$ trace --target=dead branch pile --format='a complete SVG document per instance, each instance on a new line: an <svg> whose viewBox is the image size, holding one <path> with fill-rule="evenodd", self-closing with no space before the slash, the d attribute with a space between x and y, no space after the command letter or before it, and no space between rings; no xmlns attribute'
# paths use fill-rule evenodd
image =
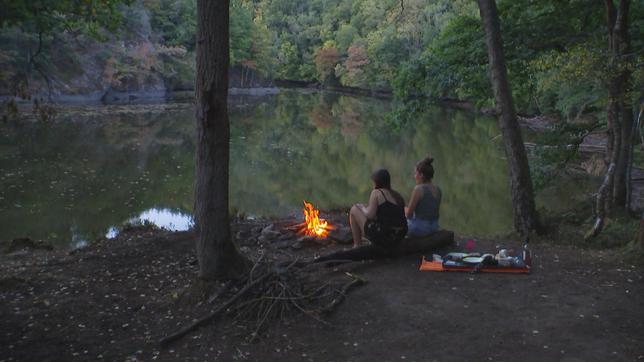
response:
<svg viewBox="0 0 644 362"><path fill-rule="evenodd" d="M231 283L226 284L221 291L210 298L209 303L228 295L227 300L209 314L177 332L162 339L159 344L166 345L179 339L194 330L225 314L237 321L241 321L251 324L254 330L249 337L252 341L259 336L265 326L277 322L285 322L294 317L303 314L325 324L321 318L323 314L331 311L343 301L349 290L366 282L361 277L348 272L342 273L340 277L325 272L324 263L314 264L296 261L278 264L263 263L260 258L247 275L239 284L237 291L229 292L232 288ZM335 265L344 261L333 260Z"/></svg>

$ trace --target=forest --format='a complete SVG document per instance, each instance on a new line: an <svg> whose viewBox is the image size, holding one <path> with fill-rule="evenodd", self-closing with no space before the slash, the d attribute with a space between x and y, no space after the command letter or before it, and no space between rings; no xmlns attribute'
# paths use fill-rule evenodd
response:
<svg viewBox="0 0 644 362"><path fill-rule="evenodd" d="M471 102L480 108L493 106L492 90L486 75L487 62L483 35L476 4L470 1L385 0L318 0L299 2L284 0L232 0L230 6L230 36L231 64L251 69L269 79L288 79L388 91L401 100L449 98ZM92 82L102 81L122 85L128 82L140 87L160 77L169 89L188 89L194 80L196 5L192 0L145 0L116 5L98 6L99 12L88 22L81 18L71 23L42 20L48 13L37 14L9 3L2 23L19 25L1 29L0 88L5 93L26 91L23 78L41 78L34 68L43 70L55 88L92 88ZM607 68L605 10L601 3L589 5L586 1L518 1L499 1L499 12L508 61L508 73L518 112L525 114L555 114L566 119L603 112L607 101L605 82L611 70ZM628 17L631 54L627 60L633 74L631 97L634 101L641 98L644 87L642 68L644 41L644 5L636 1L631 3ZM69 64L76 64L88 73L99 71L105 79L83 81L70 71ZM38 54L40 34L43 46Z"/></svg>
<svg viewBox="0 0 644 362"><path fill-rule="evenodd" d="M629 0L62 0L0 0L0 265L0 360L281 360L639 360L644 358L644 142L644 2Z"/></svg>

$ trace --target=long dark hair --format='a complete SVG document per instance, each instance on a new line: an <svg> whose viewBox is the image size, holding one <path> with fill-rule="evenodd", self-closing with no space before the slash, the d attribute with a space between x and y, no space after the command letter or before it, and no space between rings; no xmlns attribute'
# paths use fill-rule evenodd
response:
<svg viewBox="0 0 644 362"><path fill-rule="evenodd" d="M395 199L397 205L404 206L405 204L404 198L396 191L391 189L391 178L390 174L387 169L382 168L377 170L372 173L371 178L374 182L375 186L373 187L376 189L388 189Z"/></svg>
<svg viewBox="0 0 644 362"><path fill-rule="evenodd" d="M374 189L378 189L382 188L387 189L391 189L391 178L389 173L387 169L382 168L377 170L372 173L371 178L374 181L375 185Z"/></svg>

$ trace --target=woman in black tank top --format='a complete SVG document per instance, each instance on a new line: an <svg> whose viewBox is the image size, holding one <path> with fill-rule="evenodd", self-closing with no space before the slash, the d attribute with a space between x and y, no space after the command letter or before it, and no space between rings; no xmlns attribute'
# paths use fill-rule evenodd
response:
<svg viewBox="0 0 644 362"><path fill-rule="evenodd" d="M360 204L354 204L350 210L349 217L353 239L353 246L356 247L361 243L364 235L366 220L375 220L377 217L390 219L397 219L398 210L404 219L404 200L400 194L391 188L390 173L385 169L379 169L373 173L371 177L374 184L374 189L371 193L368 205ZM386 203L391 204L384 207L381 206ZM390 220L395 223L398 220Z"/></svg>

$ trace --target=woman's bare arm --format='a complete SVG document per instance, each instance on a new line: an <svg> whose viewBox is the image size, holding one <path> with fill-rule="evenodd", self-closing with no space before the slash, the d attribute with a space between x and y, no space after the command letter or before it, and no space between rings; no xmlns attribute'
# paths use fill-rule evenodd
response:
<svg viewBox="0 0 644 362"><path fill-rule="evenodd" d="M367 219L375 219L378 206L378 196L379 192L377 190L373 190L370 196L368 205L365 212Z"/></svg>
<svg viewBox="0 0 644 362"><path fill-rule="evenodd" d="M413 190L411 195L410 200L408 207L405 208L405 216L410 219L413 215L416 207L419 201L423 195L423 191L420 187L416 186Z"/></svg>

